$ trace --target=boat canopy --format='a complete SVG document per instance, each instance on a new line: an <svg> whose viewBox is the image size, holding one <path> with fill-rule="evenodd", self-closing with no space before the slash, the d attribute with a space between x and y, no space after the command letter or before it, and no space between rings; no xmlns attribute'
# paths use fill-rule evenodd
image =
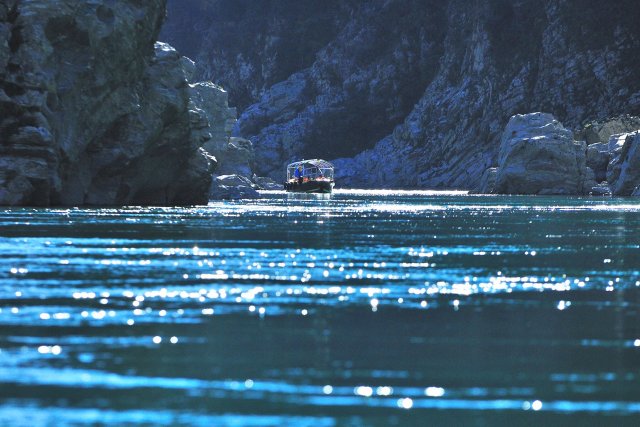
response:
<svg viewBox="0 0 640 427"><path fill-rule="evenodd" d="M302 168L302 176L310 179L325 178L333 180L334 176L334 168L332 164L324 160L318 159L313 159L311 160L305 160L289 164L287 168L287 180L292 180L295 176L295 171L300 165Z"/></svg>

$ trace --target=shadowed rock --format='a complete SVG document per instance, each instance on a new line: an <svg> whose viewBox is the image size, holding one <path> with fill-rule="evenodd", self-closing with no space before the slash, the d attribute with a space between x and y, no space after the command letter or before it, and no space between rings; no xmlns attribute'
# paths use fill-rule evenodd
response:
<svg viewBox="0 0 640 427"><path fill-rule="evenodd" d="M7 0L0 7L0 205L122 205L127 204L162 205L206 203L214 159L199 148L202 144L193 128L191 119L188 63L168 44L155 43L165 14L165 0L123 0L116 3L88 0L80 8L75 0L36 0L27 2Z"/></svg>
<svg viewBox="0 0 640 427"><path fill-rule="evenodd" d="M169 0L176 17L164 31L164 37L191 50L201 76L217 79L242 102L236 135L250 139L255 147L257 173L281 180L287 162L302 158L351 159L338 162L350 166L342 185L365 187L421 187L476 188L486 169L496 164L505 119L519 112L550 111L568 128L575 129L593 118L640 113L640 33L638 0L620 0L612 7L602 2L578 0L523 0L519 1L417 0L281 0L277 2L238 0L207 2L196 0ZM593 133L623 132L610 123ZM187 26L199 28L197 34L182 30ZM607 135L596 138L606 143Z"/></svg>
<svg viewBox="0 0 640 427"><path fill-rule="evenodd" d="M496 182L498 173L498 168L494 167L492 168L488 168L483 175L481 179L478 193L488 194L495 193Z"/></svg>
<svg viewBox="0 0 640 427"><path fill-rule="evenodd" d="M588 146L600 143L607 143L612 135L632 132L640 129L640 117L638 117L627 115L622 115L622 116L610 118L605 120L595 121L589 123L580 131L576 133L575 139L580 140L585 140Z"/></svg>
<svg viewBox="0 0 640 427"><path fill-rule="evenodd" d="M600 183L606 180L607 176L607 169L610 159L609 147L607 142L603 142L599 143L595 143L587 147L587 166L591 168L594 172L596 181Z"/></svg>

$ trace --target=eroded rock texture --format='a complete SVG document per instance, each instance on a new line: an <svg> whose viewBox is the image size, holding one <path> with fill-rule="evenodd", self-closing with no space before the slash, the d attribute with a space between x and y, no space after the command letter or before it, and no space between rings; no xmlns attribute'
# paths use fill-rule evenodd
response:
<svg viewBox="0 0 640 427"><path fill-rule="evenodd" d="M593 172L586 166L586 143L574 141L572 132L564 127L552 115L543 113L533 113L525 115L516 115L511 118L502 136L499 154L499 160L494 183L488 178L482 191L506 194L569 195L586 194L597 184L593 179ZM488 174L492 173L490 168Z"/></svg>
<svg viewBox="0 0 640 427"><path fill-rule="evenodd" d="M613 135L610 139L609 146L611 159L607 169L607 178L612 194L618 196L640 195L640 131L630 133L617 135Z"/></svg>
<svg viewBox="0 0 640 427"><path fill-rule="evenodd" d="M549 113L532 113L512 116L502 136L497 168L488 168L483 175L478 191L483 193L559 195L632 196L640 195L640 130L630 131L638 127L638 117L626 116L589 124L575 135L582 137L590 135L591 144L587 146L587 140L576 141L573 134ZM628 132L610 134L622 130ZM608 142L600 142L606 137Z"/></svg>
<svg viewBox="0 0 640 427"><path fill-rule="evenodd" d="M286 162L303 157L337 159L339 184L348 186L476 188L488 167L497 165L501 134L511 115L548 110L569 129L577 129L588 120L640 113L640 25L640 11L635 0L608 2L592 0L470 0L372 0L356 1L272 0L257 2L246 0L169 0L170 7L183 8L176 25L167 27L163 37L180 47L189 44L200 65L196 73L213 78L240 98L241 113L235 134L254 141L257 172L280 179ZM199 42L179 28L188 23L199 30ZM214 23L224 21L229 33ZM227 43L232 32L236 43Z"/></svg>
<svg viewBox="0 0 640 427"><path fill-rule="evenodd" d="M611 161L615 151L621 149L624 134L630 133L640 130L640 118L628 115L587 123L584 128L579 131L575 134L576 139L583 140L588 144L587 153L587 165L595 172L595 178L598 183L602 183L607 180L607 170Z"/></svg>
<svg viewBox="0 0 640 427"><path fill-rule="evenodd" d="M72 0L4 0L0 5L0 205L60 205L191 204L206 202L214 159L203 151L192 125L194 113L190 111L190 90L187 79L186 63L174 49L162 43L155 43L165 14L165 0L78 1Z"/></svg>

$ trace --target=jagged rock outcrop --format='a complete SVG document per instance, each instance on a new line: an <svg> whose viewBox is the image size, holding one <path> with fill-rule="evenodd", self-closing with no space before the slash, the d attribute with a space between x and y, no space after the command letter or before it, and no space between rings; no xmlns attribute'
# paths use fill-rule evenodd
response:
<svg viewBox="0 0 640 427"><path fill-rule="evenodd" d="M611 136L607 144L609 155L609 161L607 165L606 171L607 183L614 183L620 176L623 158L621 155L623 148L627 138L627 134L621 134L611 135Z"/></svg>
<svg viewBox="0 0 640 427"><path fill-rule="evenodd" d="M608 143L596 142L587 147L585 141L574 141L571 131L564 128L551 114L534 113L513 116L503 134L501 143L498 168L488 168L482 178L478 191L483 193L522 194L548 194L610 196L625 196L638 195L640 191L640 129L634 132L610 135ZM633 128L635 124L629 122L628 126L611 128L590 140L598 141L614 130ZM575 135L585 135L579 132Z"/></svg>
<svg viewBox="0 0 640 427"><path fill-rule="evenodd" d="M224 159L216 173L220 175L236 174L247 177L253 177L252 166L254 155L253 145L252 145L251 141L241 138L235 137L230 137L224 148L218 155L221 159Z"/></svg>
<svg viewBox="0 0 640 427"><path fill-rule="evenodd" d="M168 17L161 33L161 39L179 47L182 53L196 60L198 78L213 81L229 91L231 104L243 110L257 101L272 85L283 81L296 72L312 65L317 55L352 18L362 0L270 0L266 1L244 0L168 0Z"/></svg>
<svg viewBox="0 0 640 427"><path fill-rule="evenodd" d="M640 117L625 115L618 117L589 123L575 134L575 138L579 140L584 140L588 144L587 153L587 165L595 172L596 180L599 184L607 180L607 169L612 156L612 152L616 147L609 147L611 136L620 135L640 130ZM612 144L621 146L621 142L615 138Z"/></svg>
<svg viewBox="0 0 640 427"><path fill-rule="evenodd" d="M498 174L498 167L491 167L493 168L488 168L482 176L480 181L479 188L477 192L485 194L490 194L495 193L497 176Z"/></svg>
<svg viewBox="0 0 640 427"><path fill-rule="evenodd" d="M574 135L576 140L584 140L590 146L597 144L607 144L611 136L617 134L629 133L634 131L640 129L640 117L632 116L629 114L602 120L598 120L588 123Z"/></svg>
<svg viewBox="0 0 640 427"><path fill-rule="evenodd" d="M632 133L617 135L613 135L610 140L610 145L611 160L608 166L607 173L607 179L613 195L620 196L638 195L637 188L640 184L640 130Z"/></svg>
<svg viewBox="0 0 640 427"><path fill-rule="evenodd" d="M593 178L593 172L586 166L586 146L584 142L573 141L573 133L561 125L551 114L538 113L523 115L516 115L511 118L502 136L499 154L499 160L492 192L506 194L572 195L588 193L596 184ZM489 188L482 188L481 192L488 192ZM485 185L489 186L489 178Z"/></svg>
<svg viewBox="0 0 640 427"><path fill-rule="evenodd" d="M215 157L217 165L209 193L210 199L252 198L258 194L244 182L258 179L253 172L254 150L251 141L241 138L231 136L231 131L237 120L237 109L228 107L228 93L221 87L210 82L200 82L195 84L190 84L190 102L189 107L191 115L192 137L198 141L208 153ZM187 65L192 72L193 62L189 61ZM228 176L243 177L243 179L228 179ZM240 188L230 190L235 184Z"/></svg>
<svg viewBox="0 0 640 427"><path fill-rule="evenodd" d="M224 175L237 174L252 177L251 164L253 157L253 148L250 141L239 138L231 137L231 131L237 120L237 109L228 107L228 93L221 87L210 82L201 82L190 85L191 101L190 110L196 112L193 121L193 125L197 130L199 139L206 150L218 160L217 175Z"/></svg>
<svg viewBox="0 0 640 427"><path fill-rule="evenodd" d="M202 43L197 45L177 30L164 32L175 44L191 44L199 61L208 64L201 74L217 70L229 81L219 81L226 87L236 75L238 84L255 103L242 111L235 134L254 141L257 172L281 179L286 162L302 157L341 158L335 164L347 167L342 185L373 187L476 187L487 168L496 165L501 134L509 116L534 111L550 111L570 129L579 129L587 120L640 113L640 64L637 53L640 48L640 11L635 0L620 0L610 7L601 2L577 0L468 1L464 0L378 0L323 2L321 12L312 0L289 0L262 3L257 12L247 7L248 0L220 0L199 8L196 22L202 29L211 21L227 19L237 29L232 33L236 43L228 44L223 30L203 31ZM310 40L291 28L305 28L300 14L287 21L281 17L283 9L307 8L310 22L325 21L326 32L314 39L323 46L309 46ZM196 0L169 0L177 7L183 8L180 25L193 19L187 10ZM309 54L296 63L297 50L282 46L303 46ZM248 84L258 75L260 84Z"/></svg>
<svg viewBox="0 0 640 427"><path fill-rule="evenodd" d="M587 166L594 170L595 180L600 183L606 180L606 175L607 169L610 159L609 146L607 142L601 142L592 144L587 147Z"/></svg>
<svg viewBox="0 0 640 427"><path fill-rule="evenodd" d="M116 3L92 0L79 3L72 0L5 0L0 6L0 205L62 205L187 204L206 203L215 160L203 150L201 136L192 124L198 115L196 104L191 102L188 78L190 64L167 44L155 43L165 14L165 0L123 0ZM201 131L211 125L200 121Z"/></svg>

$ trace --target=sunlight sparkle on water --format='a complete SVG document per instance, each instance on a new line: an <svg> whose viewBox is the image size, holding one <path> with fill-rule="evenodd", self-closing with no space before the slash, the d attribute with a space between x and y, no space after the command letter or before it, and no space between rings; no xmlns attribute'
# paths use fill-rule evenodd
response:
<svg viewBox="0 0 640 427"><path fill-rule="evenodd" d="M441 397L445 394L445 390L443 388L437 387L429 387L425 389L425 395L429 397Z"/></svg>
<svg viewBox="0 0 640 427"><path fill-rule="evenodd" d="M222 408L230 413L273 412L285 408L295 414L348 413L358 420L372 413L407 417L408 422L424 422L424 409L481 414L542 412L554 422L561 413L581 421L593 414L612 418L640 415L636 367L640 340L634 323L640 285L640 206L615 199L492 197L450 192L339 192L327 198L306 198L274 193L257 200L212 202L209 206L178 208L67 209L5 209L0 240L0 326L0 389L23 389L25 400L0 404L0 421L27 407L42 416L50 402L70 402L68 410L77 412L75 391L82 390L87 407L100 407L100 414L116 411L123 426L167 410L165 425L192 417L203 407ZM140 413L118 412L118 396L140 396ZM316 416L303 425L339 425L341 420L331 416L319 423Z"/></svg>
<svg viewBox="0 0 640 427"><path fill-rule="evenodd" d="M398 400L398 405L400 408L407 409L411 409L413 406L413 400L410 398L404 398Z"/></svg>

